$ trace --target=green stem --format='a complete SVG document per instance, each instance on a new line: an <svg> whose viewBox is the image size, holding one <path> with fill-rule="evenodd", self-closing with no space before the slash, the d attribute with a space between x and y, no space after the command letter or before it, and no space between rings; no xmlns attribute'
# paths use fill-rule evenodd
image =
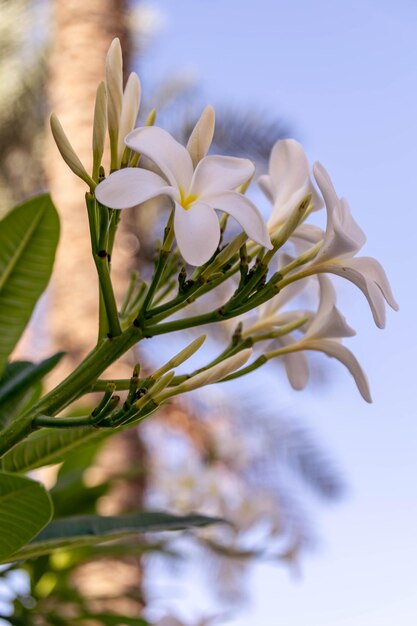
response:
<svg viewBox="0 0 417 626"><path fill-rule="evenodd" d="M93 254L93 255L98 275L109 327L109 332L111 337L117 337L122 333L118 315L117 306L112 285L108 263L107 253L103 251Z"/></svg>
<svg viewBox="0 0 417 626"><path fill-rule="evenodd" d="M57 418L43 415L39 415L34 418L32 423L33 427L38 428L42 427L53 428L75 428L87 426L92 426L92 420L91 415L74 417L63 417Z"/></svg>
<svg viewBox="0 0 417 626"><path fill-rule="evenodd" d="M161 251L153 277L151 283L147 292L137 319L139 322L139 319L143 319L148 309L152 302L155 293L158 287L169 253L165 251Z"/></svg>
<svg viewBox="0 0 417 626"><path fill-rule="evenodd" d="M203 295L213 290L228 279L239 270L237 265L236 267L224 272L217 277L213 278L202 284L198 282L184 294L180 295L168 302L164 304L149 310L147 315L147 319L154 324L172 315L179 310L190 304Z"/></svg>
<svg viewBox="0 0 417 626"><path fill-rule="evenodd" d="M122 318L125 314L132 297L134 291L138 280L139 275L138 272L132 272L130 276L128 287L121 306L120 309L120 315Z"/></svg>
<svg viewBox="0 0 417 626"><path fill-rule="evenodd" d="M170 253L174 239L173 218L174 213L172 211L166 227L162 247L158 259L153 277L140 310L136 318L136 322L140 325L143 321L146 315L148 308L152 305L152 301L161 281Z"/></svg>
<svg viewBox="0 0 417 626"><path fill-rule="evenodd" d="M53 416L92 388L94 382L111 364L143 338L141 332L138 328L131 326L121 336L111 339L105 339L94 348L75 371L44 397L24 415L17 419L7 428L2 431L0 437L0 457L11 448L37 428L33 421L40 415Z"/></svg>
<svg viewBox="0 0 417 626"><path fill-rule="evenodd" d="M129 390L131 379L111 379L113 380L98 379L91 389L91 392L105 391L109 383L114 383L116 391L122 391Z"/></svg>
<svg viewBox="0 0 417 626"><path fill-rule="evenodd" d="M102 308L104 305L110 336L115 337L121 334L121 329L117 311L117 307L110 276L107 253L105 249L100 250L99 245L102 241L104 229L103 222L107 220L103 214L107 209L101 207L100 219L98 221L97 210L97 204L94 196L91 192L85 195L89 222L92 252L98 275L100 292L102 299ZM103 336L105 328L102 312L99 318L100 322L99 333L99 337ZM98 230L100 230L100 242L98 239L99 235ZM108 228L108 222L105 226ZM97 226L100 222L100 227Z"/></svg>

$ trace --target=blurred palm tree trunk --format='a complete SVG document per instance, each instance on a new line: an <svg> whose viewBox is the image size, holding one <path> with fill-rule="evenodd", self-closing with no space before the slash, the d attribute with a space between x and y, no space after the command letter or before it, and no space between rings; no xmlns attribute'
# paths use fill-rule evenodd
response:
<svg viewBox="0 0 417 626"><path fill-rule="evenodd" d="M124 54L125 67L129 67L129 42L127 24L127 9L125 0L54 0L53 5L52 43L48 89L51 109L56 112L77 153L88 170L91 166L91 130L96 88L104 76L104 62L107 50L114 36L120 38ZM96 339L98 310L97 281L90 251L88 224L83 200L86 189L84 184L72 174L59 156L51 140L48 147L45 168L52 196L59 209L62 228L60 245L48 306L50 323L49 328L54 350L66 350L66 369L72 369L91 348ZM137 616L142 607L140 588L142 575L139 560L131 560L127 563L95 563L78 572L79 585L103 610L113 609ZM143 447L139 439L130 434L111 439L111 450L106 453L107 458L111 453L110 471L120 473L144 457ZM127 509L140 508L143 500L144 482L142 477L131 481L116 493L110 508L112 513L119 513ZM119 599L106 602L105 597L108 593L109 582L112 596Z"/></svg>
<svg viewBox="0 0 417 626"><path fill-rule="evenodd" d="M50 58L49 97L51 110L56 112L77 153L88 170L91 166L91 133L96 87L104 75L104 59L111 40L118 35L122 43L126 67L129 62L129 52L125 0L55 0L53 4L52 49ZM50 142L46 164L46 171L52 196L60 211L62 230L52 294L53 302L50 313L50 329L55 345L68 352L67 364L72 365L91 348L96 336L97 316L97 282L90 251L87 217L83 199L86 188L85 184L75 177L59 156L56 147Z"/></svg>

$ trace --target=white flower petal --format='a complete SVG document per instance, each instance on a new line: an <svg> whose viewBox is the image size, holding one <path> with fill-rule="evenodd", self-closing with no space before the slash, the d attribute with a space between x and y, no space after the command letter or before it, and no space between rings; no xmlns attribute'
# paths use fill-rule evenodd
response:
<svg viewBox="0 0 417 626"><path fill-rule="evenodd" d="M327 215L327 223L325 236L323 245L316 259L321 261L351 256L361 249L366 240L365 234L353 218L347 201L338 197L327 171L319 162L316 162L313 167L314 174L318 185L325 200Z"/></svg>
<svg viewBox="0 0 417 626"><path fill-rule="evenodd" d="M136 123L140 105L141 93L141 86L139 78L135 72L132 72L129 76L123 95L123 100L120 121L118 140L118 154L119 162L121 161L125 147L124 141L127 134L131 132Z"/></svg>
<svg viewBox="0 0 417 626"><path fill-rule="evenodd" d="M98 201L105 206L115 209L123 209L133 207L157 196L166 194L172 197L176 197L176 190L167 185L166 181L156 174L146 170L138 168L126 168L117 171L111 174L95 188L95 194Z"/></svg>
<svg viewBox="0 0 417 626"><path fill-rule="evenodd" d="M309 176L309 166L307 158L300 143L293 139L284 139L277 142L271 151L269 172L270 174L272 187L275 197L275 201L279 200L281 204L287 201L294 192L305 184Z"/></svg>
<svg viewBox="0 0 417 626"><path fill-rule="evenodd" d="M191 265L200 266L210 259L217 249L220 239L220 229L218 217L212 207L202 202L197 202L193 203L189 209L185 209L176 202L174 218L174 229L178 247L185 261Z"/></svg>
<svg viewBox="0 0 417 626"><path fill-rule="evenodd" d="M304 389L308 382L309 378L309 367L307 358L303 352L299 350L282 355L282 359L285 367L288 379L293 389L298 390ZM295 343L293 338L290 336L284 336L273 342L280 347L289 345Z"/></svg>
<svg viewBox="0 0 417 626"><path fill-rule="evenodd" d="M269 175L262 175L258 178L257 182L259 186L268 199L273 205L274 202L274 196L273 192L271 179Z"/></svg>
<svg viewBox="0 0 417 626"><path fill-rule="evenodd" d="M250 239L269 249L273 249L265 222L257 207L245 196L239 193L231 191L227 191L219 194L211 194L205 197L206 202L215 208L225 212L232 216L240 225Z"/></svg>
<svg viewBox="0 0 417 626"><path fill-rule="evenodd" d="M276 312L280 311L283 307L300 294L306 287L306 281L310 279L309 277L307 278L292 282L285 286L278 294L258 308L259 312L259 319L269 316Z"/></svg>
<svg viewBox="0 0 417 626"><path fill-rule="evenodd" d="M190 195L200 195L205 202L208 195L220 193L227 190L234 190L242 184L248 181L255 171L255 167L251 160L236 157L224 156L207 156L200 161L195 170L190 190Z"/></svg>
<svg viewBox="0 0 417 626"><path fill-rule="evenodd" d="M324 239L324 232L320 227L310 224L301 223L295 230L290 239L294 246L298 257L302 254Z"/></svg>
<svg viewBox="0 0 417 626"><path fill-rule="evenodd" d="M187 150L189 151L194 167L196 167L199 161L206 156L212 142L215 125L215 113L213 107L209 105L204 109L191 134L187 144Z"/></svg>
<svg viewBox="0 0 417 626"><path fill-rule="evenodd" d="M397 311L399 308L398 304L395 299L386 274L380 263L375 259L371 257L360 257L347 260L350 268L360 271L367 276L368 282L372 281L377 285L386 301L392 309Z"/></svg>
<svg viewBox="0 0 417 626"><path fill-rule="evenodd" d="M313 165L313 171L314 177L320 190L322 194L327 208L333 210L337 203L339 199L336 192L330 177L327 171L324 167L320 162L316 161Z"/></svg>
<svg viewBox="0 0 417 626"><path fill-rule="evenodd" d="M282 357L284 362L288 379L293 389L298 390L303 390L307 385L309 377L309 367L307 357L301 352L288 353Z"/></svg>
<svg viewBox="0 0 417 626"><path fill-rule="evenodd" d="M334 338L354 336L356 333L347 323L344 317L336 307L336 292L332 283L325 275L319 276L320 294L320 303L317 313L310 324L304 338Z"/></svg>
<svg viewBox="0 0 417 626"><path fill-rule="evenodd" d="M304 346L304 349L323 352L329 356L338 359L350 371L363 398L370 403L372 402L368 381L366 376L355 356L347 348L337 341L329 339L311 339L307 340L304 340L299 344Z"/></svg>
<svg viewBox="0 0 417 626"><path fill-rule="evenodd" d="M321 195L317 190L310 178L309 183L309 185L308 192L312 194L312 203L314 207L313 211L318 211L324 207L324 203L323 199Z"/></svg>
<svg viewBox="0 0 417 626"><path fill-rule="evenodd" d="M186 148L179 143L165 130L155 126L138 128L129 133L125 139L126 145L135 151L151 159L158 167L170 183L171 185L182 188L183 192L187 192L190 186L193 174L193 166L191 158Z"/></svg>
<svg viewBox="0 0 417 626"><path fill-rule="evenodd" d="M302 223L296 229L290 239L300 239L310 244L316 244L324 238L324 231L319 227L315 225L310 224Z"/></svg>
<svg viewBox="0 0 417 626"><path fill-rule="evenodd" d="M385 299L394 310L398 310L398 306L394 298L385 273L379 262L372 258L368 257L360 257L352 259L345 259L340 261L326 262L317 265L317 272L327 272L335 274L347 279L356 285L364 294L367 299L371 309L375 323L380 328L384 328L386 319L385 304Z"/></svg>
<svg viewBox="0 0 417 626"><path fill-rule="evenodd" d="M344 199L339 200L333 212L331 229L327 229L322 248L315 260L338 259L350 257L357 253L366 241L366 236L352 217L349 206Z"/></svg>

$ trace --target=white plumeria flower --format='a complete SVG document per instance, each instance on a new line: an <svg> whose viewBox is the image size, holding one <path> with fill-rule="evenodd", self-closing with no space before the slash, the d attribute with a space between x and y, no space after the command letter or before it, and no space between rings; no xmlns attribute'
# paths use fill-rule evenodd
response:
<svg viewBox="0 0 417 626"><path fill-rule="evenodd" d="M314 260L310 263L311 273L328 272L344 277L358 286L364 294L368 301L376 324L380 329L385 327L385 300L394 310L398 310L398 305L395 300L387 277L382 267L376 259L369 257L353 258L366 242L366 236L352 217L349 206L346 200L338 197L328 174L324 167L318 161L313 168L316 181L324 197L327 214L327 226L322 246Z"/></svg>
<svg viewBox="0 0 417 626"><path fill-rule="evenodd" d="M115 172L96 187L96 197L103 205L116 209L130 208L160 195L166 195L172 198L175 207L174 218L174 229L178 247L183 257L189 264L198 266L208 261L217 249L220 239L220 227L215 208L223 211L235 218L249 238L268 249L272 248L266 225L257 207L247 198L234 190L253 176L254 164L246 159L223 156L205 156L194 166L189 151L179 143L166 131L157 127L137 128L125 138L125 143L131 149L149 158L157 165L164 178L153 172L139 168L126 168Z"/></svg>
<svg viewBox="0 0 417 626"><path fill-rule="evenodd" d="M368 402L372 402L367 378L356 358L341 342L342 338L354 336L355 332L347 323L344 317L336 307L336 292L330 280L324 276L319 276L320 290L320 304L317 312L309 324L303 337L299 340L293 340L288 336L281 338L277 341L278 345L284 346L276 351L284 350L284 361L290 383L296 389L302 389L307 384L309 376L308 365L302 351L314 350L322 352L337 359L346 366L352 375L363 398Z"/></svg>
<svg viewBox="0 0 417 626"><path fill-rule="evenodd" d="M273 205L272 212L268 221L268 225L271 229L286 221L296 207L308 194L312 193L312 200L315 210L322 208L323 204L322 200L316 191L310 177L310 169L308 161L301 144L293 139L286 139L277 141L272 149L269 164L269 173L258 178L259 185Z"/></svg>

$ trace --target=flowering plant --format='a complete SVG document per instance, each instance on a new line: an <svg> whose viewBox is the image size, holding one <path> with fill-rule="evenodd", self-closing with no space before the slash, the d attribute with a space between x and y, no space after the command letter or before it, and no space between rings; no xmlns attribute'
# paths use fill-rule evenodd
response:
<svg viewBox="0 0 417 626"><path fill-rule="evenodd" d="M134 128L139 110L141 91L139 78L133 72L123 88L121 47L117 38L111 45L106 62L106 79L97 89L92 138L93 161L90 175L74 150L55 114L51 118L52 132L59 151L71 170L87 184L86 201L93 257L98 276L100 309L97 344L75 370L48 393L39 396L38 383L63 358L61 353L35 365L8 360L50 278L59 234L59 216L48 194L35 198L13 209L0 224L0 459L0 562L7 563L47 554L58 547L74 547L89 541L97 543L139 532L205 525L219 520L197 515L174 516L167 513L144 513L127 516L54 519L52 499L44 487L22 474L49 464L62 462L69 450L139 424L176 396L198 388L244 376L271 360L282 359L292 386L301 390L308 381L307 351L320 351L341 361L351 373L364 400L372 401L367 380L357 360L341 341L355 333L336 306L336 292L329 274L345 277L359 288L368 300L376 324L381 328L385 325L385 302L397 309L384 269L373 257L356 257L366 237L354 220L346 200L338 196L324 167L316 162L311 171L302 147L294 140L280 140L272 150L268 174L260 177L258 183L273 206L268 222L247 194L255 176L255 165L247 159L209 154L216 119L212 107L205 108L184 147L165 130L155 125L156 113L151 110L144 127ZM122 212L160 197L169 212L149 283L134 274L122 303L117 303L111 271L113 249ZM101 378L108 368L142 341L204 326L222 323L228 336L223 350L213 359L188 374L175 374L176 369L202 348L206 335L199 336L151 373L143 374L138 363L128 379ZM73 403L92 393L102 394L94 410L82 416L66 413ZM319 296L316 310L300 308L298 297L306 287L315 289ZM326 207L326 231L308 223L309 215ZM229 294L219 306L211 309L205 294L220 292L225 285ZM107 133L110 146L109 168L103 166ZM238 234L231 227L229 216L239 225Z"/></svg>

